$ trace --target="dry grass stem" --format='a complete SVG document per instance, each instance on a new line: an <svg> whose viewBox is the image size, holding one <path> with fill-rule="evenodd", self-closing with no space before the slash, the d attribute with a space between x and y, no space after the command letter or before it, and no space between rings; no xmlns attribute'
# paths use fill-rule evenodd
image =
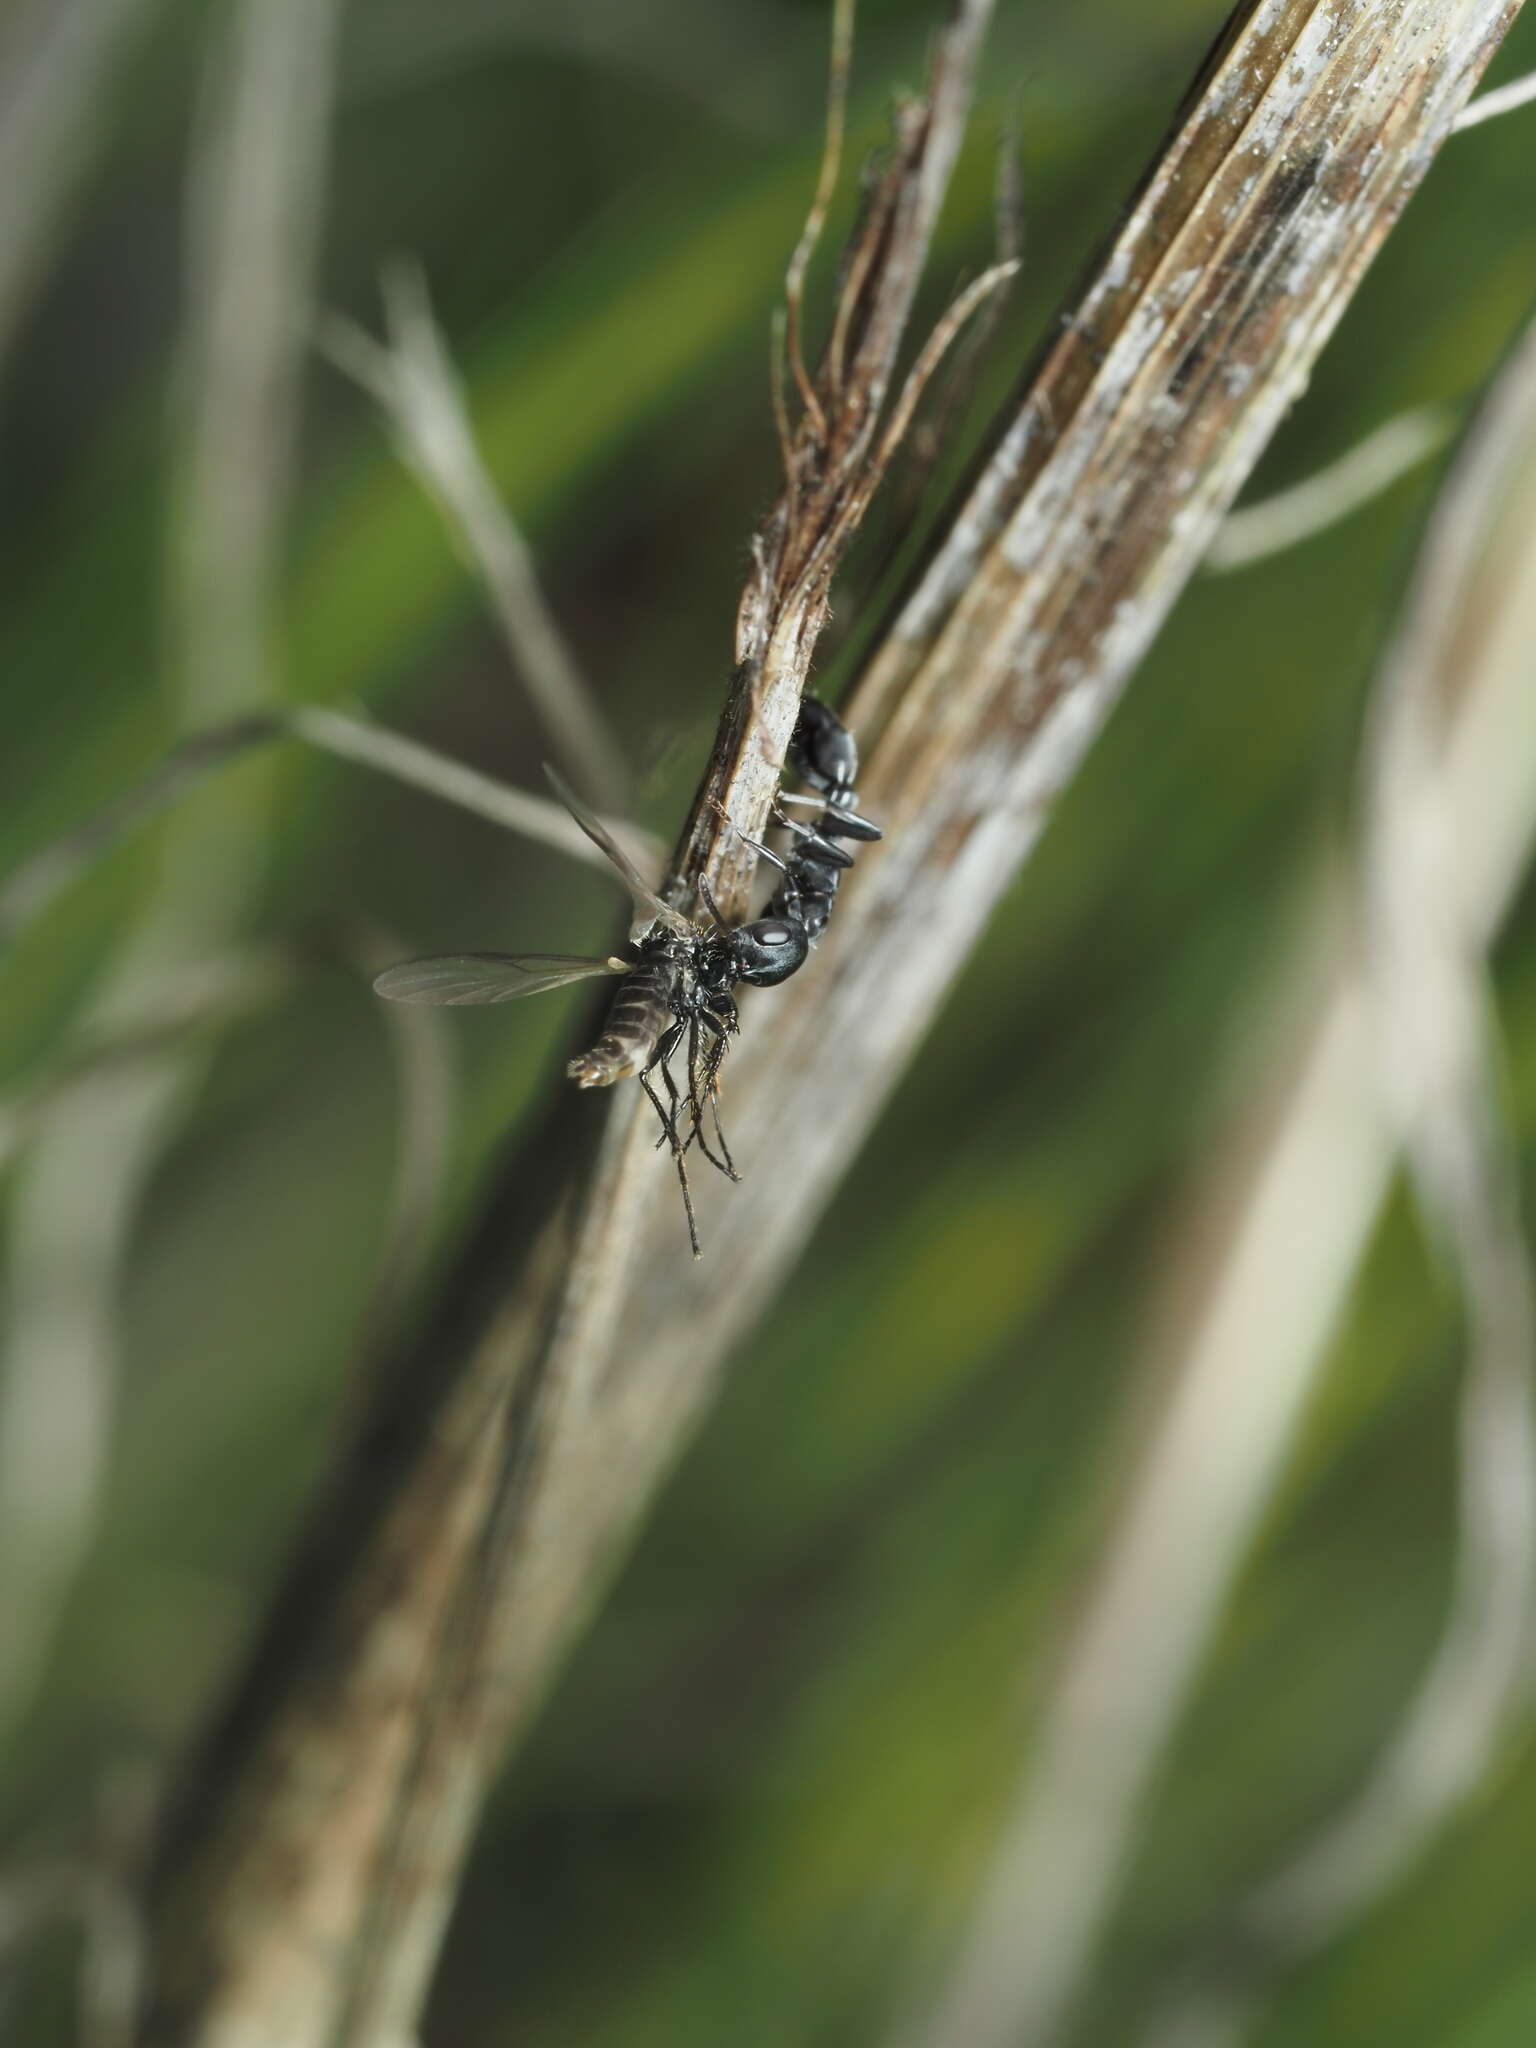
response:
<svg viewBox="0 0 1536 2048"><path fill-rule="evenodd" d="M535 1446L592 1396L591 1368L610 1348L643 1208L654 1191L649 1141L632 1133L631 1104L617 1103L573 1242L562 1227L532 1255L533 1295L494 1315L497 1342L439 1412L397 1438L415 1468L408 1484L377 1456L376 1418L367 1417L336 1497L316 1520L299 1573L310 1585L347 1576L360 1515L402 1569L407 1599L384 1626L370 1565L344 1600L353 1650L319 1668L289 1661L285 1704L267 1720L248 1763L265 1786L258 1815L228 1780L217 1731L166 1836L156 1890L163 1941L148 2027L169 2038L198 2038L238 2014L273 2042L368 2041L411 2025L499 1728L482 1673L502 1662L499 1579L524 1506L521 1487ZM739 668L716 754L676 861L678 898L708 870L728 904L745 888L750 868L720 809L750 830L765 816L817 633L825 620L825 585L868 492L867 451L878 427L932 228L962 132L986 6L966 0L938 48L931 101L903 110L896 160L880 181L858 230L858 319L850 319L836 407L822 400L830 447L806 418L794 432L795 471L759 551L762 568L738 644ZM459 1277L448 1290L452 1319L491 1298ZM524 1376L507 1365L538 1338L548 1354ZM214 1813L234 1823L234 1836L198 1844ZM366 1851L337 1865L335 1827ZM554 1314L538 1303L560 1272L568 1279ZM327 1828L314 1827L312 1799L326 1781ZM548 1183L518 1175L514 1206ZM508 1452L507 1424L531 1440L529 1453ZM249 1940L253 1902L268 1939ZM297 1866L279 1844L306 1841ZM489 1234L506 1242L500 1204Z"/></svg>
<svg viewBox="0 0 1536 2048"><path fill-rule="evenodd" d="M559 760L592 802L621 815L626 809L628 780L620 747L581 675L540 588L533 559L481 460L460 385L432 312L423 276L416 266L397 262L383 276L383 294L388 343L383 347L350 323L333 317L321 329L321 344L333 361L375 397L391 425L402 458L441 511L467 563L481 578L516 671L528 689Z"/></svg>
<svg viewBox="0 0 1536 2048"><path fill-rule="evenodd" d="M995 287L989 291L952 354L935 402L914 420L906 444L904 458L894 472L894 485L884 521L890 537L883 561L869 578L870 587L877 587L912 529L928 487L950 439L964 401L974 393L978 371L996 335L1009 300L1012 284L1022 267L1025 238L1025 212L1016 115L1011 116L998 150L994 195Z"/></svg>
<svg viewBox="0 0 1536 2048"><path fill-rule="evenodd" d="M154 1890L157 2042L211 2041L239 2020L250 2048L342 2048L405 2036L413 2026L488 1776L508 1732L525 1722L628 1531L718 1381L731 1349L767 1302L1050 810L1430 161L1515 10L1513 0L1418 0L1387 24L1374 0L1258 0L1238 12L1082 303L1060 331L877 649L851 700L850 721L870 747L862 800L889 833L839 905L837 934L804 975L747 1009L728 1075L733 1147L749 1178L700 1205L708 1256L690 1265L670 1182L630 1099L612 1103L592 1168L551 1207L547 1176L513 1160L413 1346L401 1357L335 1473L240 1692L211 1738L163 1843ZM841 546L863 506L918 274L965 118L986 6L960 4L937 45L927 98L901 108L891 157L868 191L816 385L818 406L793 421L787 490L762 530L738 621L737 668L708 770L674 861L671 900L685 907L703 874L730 909L745 901L752 865L723 817L755 834L771 800ZM541 1161L591 1123L581 1098L567 1097L537 1139Z"/></svg>
<svg viewBox="0 0 1536 2048"><path fill-rule="evenodd" d="M806 273L824 229L827 214L838 183L844 137L849 72L852 58L855 0L834 0L824 151L812 204L786 271L783 320L786 353L802 404L824 434L827 424L805 363L802 336L803 298ZM775 372L775 389L782 391L782 378Z"/></svg>
<svg viewBox="0 0 1536 2048"><path fill-rule="evenodd" d="M927 250L963 131L976 56L991 0L960 0L936 49L928 94L897 106L892 147L866 184L863 206L844 255L828 341L814 378L806 371L800 418L792 422L785 411L782 378L773 383L786 476L783 493L752 541L753 569L738 607L733 684L711 759L676 856L674 877L684 902L703 876L729 915L745 907L755 861L740 835L760 836L817 645L827 623L829 585L938 361L970 315L1011 271L1000 265L964 293L924 346L894 409L886 411ZM818 193L801 247L814 247L822 201ZM840 115L829 120L828 162L835 162L834 138ZM839 61L834 54L834 93L841 91Z"/></svg>

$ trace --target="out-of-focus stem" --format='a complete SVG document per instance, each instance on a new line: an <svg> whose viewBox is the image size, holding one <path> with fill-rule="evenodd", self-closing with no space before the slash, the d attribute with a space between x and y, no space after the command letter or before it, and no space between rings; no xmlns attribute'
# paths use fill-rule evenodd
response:
<svg viewBox="0 0 1536 2048"><path fill-rule="evenodd" d="M1302 542L1348 518L1442 448L1453 434L1455 422L1442 407L1426 407L1388 421L1326 468L1284 491L1233 512L1221 526L1206 557L1205 569L1220 572L1241 569Z"/></svg>
<svg viewBox="0 0 1536 2048"><path fill-rule="evenodd" d="M93 120L117 59L140 21L152 12L156 0L33 0L10 10L0 37L0 364L45 264L71 187L94 139Z"/></svg>
<svg viewBox="0 0 1536 2048"><path fill-rule="evenodd" d="M284 496L327 122L332 9L327 0L244 0L218 35L204 123L191 170L187 364L190 411L184 496L174 536L173 608L181 654L175 673L175 719L182 728L244 716L267 695L267 599ZM59 1102L18 1178L12 1214L12 1286L0 1351L0 1609L7 1638L0 1664L0 1723L25 1702L90 1531L108 1454L117 1344L117 1292L124 1248L143 1188L199 1064L189 1046L83 1082ZM226 948L253 879L262 807L251 789L210 811L190 808L166 837L161 884L107 972L85 1030L96 1040L134 1031L170 977Z"/></svg>
<svg viewBox="0 0 1536 2048"><path fill-rule="evenodd" d="M0 945L14 941L121 839L197 789L204 779L248 754L287 736L299 739L335 757L368 768L612 874L611 864L562 805L540 794L516 789L373 721L317 704L246 715L191 736L174 748L144 778L91 817L29 857L0 882ZM663 850L651 836L624 818L603 820L642 871L659 877Z"/></svg>
<svg viewBox="0 0 1536 2048"><path fill-rule="evenodd" d="M1141 1807L1285 1462L1295 1423L1326 1364L1330 1336L1389 1184L1396 1147L1391 1103L1382 1094L1383 1049L1410 1028L1431 1041L1406 1060L1411 1121L1430 1115L1437 1134L1436 1206L1457 1218L1474 1336L1464 1437L1463 1499L1469 1517L1460 1591L1440 1655L1380 1771L1345 1817L1221 1930L1214 1973L1153 2018L1147 2042L1228 2048L1242 2037L1273 1969L1334 1932L1404 1866L1489 1759L1529 1646L1532 1482L1529 1281L1492 1135L1482 1051L1479 963L1536 839L1536 725L1525 651L1535 630L1536 329L1498 386L1450 477L1382 689L1391 697L1380 758L1402 751L1389 729L1429 713L1434 746L1407 750L1433 780L1431 866L1403 849L1426 825L1425 783L1394 784L1390 822L1378 810L1376 882L1411 933L1387 999L1397 1021L1385 1038L1352 920L1335 898L1322 908L1279 1010L1294 1019L1282 1052L1251 1085L1263 1108L1232 1136L1187 1242L1175 1247L1187 1317L1161 1348L1174 1373L1156 1424L1143 1438L1093 1586L1075 1622L952 1988L920 2040L1035 2047L1057 2039L1082 1989L1134 1847ZM1250 1979L1232 1981L1231 1955L1255 1959Z"/></svg>
<svg viewBox="0 0 1536 2048"><path fill-rule="evenodd" d="M430 305L424 279L415 266L396 264L383 279L388 344L381 346L348 322L332 318L322 330L322 340L333 360L375 396L391 427L403 458L440 509L466 561L480 576L517 675L527 689L561 763L594 803L622 814L629 785L621 750L581 673L541 590L531 552L484 467L457 377Z"/></svg>

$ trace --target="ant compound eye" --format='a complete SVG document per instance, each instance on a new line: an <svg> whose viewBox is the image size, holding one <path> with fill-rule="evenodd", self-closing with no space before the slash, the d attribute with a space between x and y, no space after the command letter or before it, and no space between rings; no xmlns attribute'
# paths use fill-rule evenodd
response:
<svg viewBox="0 0 1536 2048"><path fill-rule="evenodd" d="M753 928L758 942L767 947L778 947L790 944L796 935L794 930L788 923L764 921L759 923Z"/></svg>

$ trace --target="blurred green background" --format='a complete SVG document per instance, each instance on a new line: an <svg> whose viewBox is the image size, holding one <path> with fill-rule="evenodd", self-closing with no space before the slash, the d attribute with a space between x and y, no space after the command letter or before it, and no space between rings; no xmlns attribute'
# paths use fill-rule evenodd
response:
<svg viewBox="0 0 1536 2048"><path fill-rule="evenodd" d="M1348 830L1364 692L1434 480L1432 465L1332 535L1188 593L905 1082L495 1798L435 1990L424 2043L848 2048L877 2039L912 1955L953 1935L1017 1764L1020 1729L1097 1543L1171 1216L1216 1131L1318 866ZM716 717L749 533L777 483L766 383L767 319L816 169L827 18L819 0L370 0L343 11L318 297L376 330L378 265L402 249L422 259L494 470L635 768L643 818L670 839ZM413 950L604 947L616 907L603 883L425 798L291 750L217 784L209 830L244 788L262 867L248 935L309 948L280 998L215 1036L133 1220L100 1516L40 1680L4 1750L0 1832L20 1860L76 1839L118 1773L172 1754L252 1624L324 1449L380 1241L398 1105L378 1004L316 937L372 920ZM145 0L90 117L70 200L53 221L0 387L0 659L7 708L0 867L6 869L144 772L170 738L191 115L221 7ZM1457 1319L1404 1200L1376 1241L1282 1507L1244 1581L1153 1809L1077 2034L1081 2044L1126 2041L1165 1969L1356 1780L1431 1646L1448 1587ZM276 667L290 697L352 701L509 781L533 787L544 746L474 585L364 398L311 353L281 578ZM1026 271L983 376L970 433L1019 372L1155 146L1224 11L1218 0L1000 0L975 126L941 236L929 307L987 259L997 137L1015 112L1028 210ZM1454 140L1383 255L1255 485L1300 478L1403 407L1473 399L1532 305L1536 258L1531 112ZM1536 1768L1522 1754L1417 1877L1276 1999L1262 2042L1508 2048L1536 2039ZM166 826L113 853L0 963L0 1059L10 1092L47 1072L155 891ZM551 1080L569 1013L557 1001L449 1022L462 1090L442 1243ZM865 0L852 129L872 141L892 84L917 82L934 0ZM1520 1137L1536 1120L1536 901L1524 900L1500 952ZM71 1936L32 1945L9 1988L17 2042L70 2040ZM855 641L879 528L837 593ZM1513 33L1495 76L1536 66L1536 19Z"/></svg>

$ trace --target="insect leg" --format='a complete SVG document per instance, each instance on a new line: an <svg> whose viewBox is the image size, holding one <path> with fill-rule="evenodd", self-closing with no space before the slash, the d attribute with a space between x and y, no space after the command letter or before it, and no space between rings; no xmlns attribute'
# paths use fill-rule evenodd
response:
<svg viewBox="0 0 1536 2048"><path fill-rule="evenodd" d="M676 1108L681 1099L665 1062L680 1041L684 1028L680 1019L663 1035L656 1052L639 1078L663 1125L663 1142L668 1142L675 1164L684 1206L692 1253L695 1259L701 1257L701 1249L684 1156L686 1144L679 1141L675 1120ZM674 1107L672 1114L664 1107L651 1082L650 1075L659 1066Z"/></svg>
<svg viewBox="0 0 1536 2048"><path fill-rule="evenodd" d="M712 1164L734 1182L741 1180L724 1134L719 1111L718 1078L728 1045L728 1030L710 1011L704 1010L698 1021L714 1035L698 1063L700 1078L697 1084L699 1107L694 1129L701 1149ZM707 1101L719 1149L719 1157L711 1150L703 1133L703 1106Z"/></svg>
<svg viewBox="0 0 1536 2048"><path fill-rule="evenodd" d="M715 1133L724 1164L724 1169L731 1181L739 1181L740 1176L735 1166L723 1129L719 1106L718 1076L727 1048L726 1032L711 1018L705 1019L716 1032L716 1038L707 1058L707 1087Z"/></svg>
<svg viewBox="0 0 1536 2048"><path fill-rule="evenodd" d="M712 1151L705 1135L705 1108L713 1095L719 1059L706 1052L701 1057L699 1026L705 1024L718 1031L719 1027L708 1010L700 1010L690 1021L688 1062L691 1129L682 1149L687 1150L697 1141L701 1151L710 1164L733 1180L739 1178L730 1164L728 1153L723 1160Z"/></svg>
<svg viewBox="0 0 1536 2048"><path fill-rule="evenodd" d="M684 1148L675 1146L673 1153L684 1206L692 1253L695 1259L701 1258L702 1254L684 1156Z"/></svg>
<svg viewBox="0 0 1536 2048"><path fill-rule="evenodd" d="M714 1164L719 1165L710 1155L703 1131L703 1103L699 1090L699 1013L696 1009L689 1017L687 1063L689 1104L691 1121L691 1127L685 1150L697 1140L703 1153Z"/></svg>
<svg viewBox="0 0 1536 2048"><path fill-rule="evenodd" d="M680 1019L667 1029L658 1043L655 1051L639 1077L642 1085L662 1124L662 1135L657 1142L657 1150L665 1143L676 1154L679 1142L675 1117L681 1100L667 1063L680 1040L684 1029ZM662 1104L649 1078L658 1067L661 1073L668 1094L669 1107Z"/></svg>
<svg viewBox="0 0 1536 2048"><path fill-rule="evenodd" d="M662 1131L656 1142L655 1150L666 1146L675 1153L679 1143L676 1120L681 1098L669 1070L664 1066L660 1069L667 1092L667 1102L664 1106L649 1078L649 1070L640 1077L642 1085L662 1124Z"/></svg>

